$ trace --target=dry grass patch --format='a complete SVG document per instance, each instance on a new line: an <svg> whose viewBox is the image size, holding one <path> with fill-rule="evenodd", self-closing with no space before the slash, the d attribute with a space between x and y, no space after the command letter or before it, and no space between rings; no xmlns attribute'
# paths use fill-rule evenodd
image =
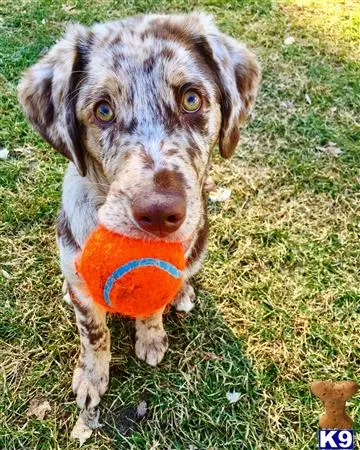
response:
<svg viewBox="0 0 360 450"><path fill-rule="evenodd" d="M339 55L356 60L360 57L359 43L360 37L360 3L356 0L285 0L280 2L284 10L290 17L293 23L306 29L311 29L318 37L317 43L324 46L329 50Z"/></svg>

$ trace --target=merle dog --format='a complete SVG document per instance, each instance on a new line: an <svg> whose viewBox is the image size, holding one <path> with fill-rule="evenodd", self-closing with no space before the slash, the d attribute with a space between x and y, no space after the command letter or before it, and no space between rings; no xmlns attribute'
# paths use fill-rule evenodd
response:
<svg viewBox="0 0 360 450"><path fill-rule="evenodd" d="M81 293L81 282L74 268L74 260L91 230L99 222L112 230L134 237L181 241L186 249L188 264L183 290L174 301L175 308L185 312L192 310L195 294L188 280L200 267L206 244L207 226L204 190L211 151L217 143L224 159L232 156L239 139L239 126L247 117L255 99L260 77L259 67L255 57L244 45L220 32L209 17L203 14L194 13L187 15L143 15L88 28L78 25L71 26L63 38L36 64L26 72L19 85L19 100L30 122L51 146L71 160L64 179L62 202L57 229L62 269L74 306L81 339L81 350L78 365L73 376L73 389L80 407L95 408L108 385L110 354L110 338L104 311ZM162 310L150 317L136 320L136 355L154 367L161 361L168 347L162 320Z"/></svg>

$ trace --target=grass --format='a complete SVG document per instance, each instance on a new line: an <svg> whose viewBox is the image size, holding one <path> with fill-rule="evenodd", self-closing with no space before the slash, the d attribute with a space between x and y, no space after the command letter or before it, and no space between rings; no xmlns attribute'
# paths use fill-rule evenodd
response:
<svg viewBox="0 0 360 450"><path fill-rule="evenodd" d="M316 449L316 428L322 407L309 391L309 382L315 379L360 380L360 353L358 333L360 314L359 186L360 182L359 122L360 102L358 47L360 12L358 1L250 0L196 0L193 7L213 13L223 30L247 42L258 53L263 69L263 83L254 117L244 132L236 157L225 163L215 154L211 172L217 184L233 189L228 202L209 205L211 228L208 259L195 281L198 294L198 308L187 318L172 313L165 324L170 336L170 349L162 365L154 370L134 359L132 325L128 321L112 319L113 353L111 386L102 403L102 420L111 424L93 434L82 449ZM61 280L53 231L65 161L49 149L25 122L16 101L16 85L22 71L56 40L68 21L94 22L141 12L188 10L188 2L175 0L73 1L71 11L61 1L3 1L0 6L0 146L10 150L8 161L0 161L0 241L1 257L0 322L2 387L0 397L0 449L74 449L78 446L68 439L78 412L69 386L79 346L73 313L61 299ZM143 398L148 398L150 416L126 437L112 425L123 407L138 403ZM49 401L52 409L44 421L26 417L30 400L41 395ZM319 151L330 140L343 151L337 158ZM360 417L359 395L350 402L351 416ZM225 395L233 390L241 394L240 402L230 406ZM292 45L283 44L287 35L296 38Z"/></svg>

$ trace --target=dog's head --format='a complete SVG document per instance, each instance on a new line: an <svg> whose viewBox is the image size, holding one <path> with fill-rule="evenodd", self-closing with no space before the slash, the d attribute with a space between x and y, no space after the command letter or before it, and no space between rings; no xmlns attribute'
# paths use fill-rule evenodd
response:
<svg viewBox="0 0 360 450"><path fill-rule="evenodd" d="M36 64L27 71L19 86L19 99L28 119L50 144L74 163L79 173L102 185L107 185L106 199L99 212L100 220L111 229L136 237L146 235L184 241L189 240L199 226L203 210L202 193L211 150L218 140L221 155L226 158L232 155L239 140L239 126L246 118L254 101L259 81L259 67L253 54L243 45L219 32L209 17L201 14L183 15L161 15L139 16L89 28L73 25L63 38Z"/></svg>

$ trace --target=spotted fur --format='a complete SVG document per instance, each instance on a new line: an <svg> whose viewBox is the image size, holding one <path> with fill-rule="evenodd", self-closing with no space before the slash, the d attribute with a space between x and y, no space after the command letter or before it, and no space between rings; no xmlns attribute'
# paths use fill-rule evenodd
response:
<svg viewBox="0 0 360 450"><path fill-rule="evenodd" d="M105 24L97 24L89 28L78 25L71 26L63 38L36 64L26 72L19 85L19 100L29 120L40 134L57 150L71 161L64 179L62 205L57 225L57 237L60 250L61 267L70 290L81 338L81 352L73 383L79 405L83 408L95 408L107 387L110 356L110 338L105 315L89 298L81 294L82 282L76 273L74 262L88 235L98 222L115 231L135 237L146 235L133 218L131 207L135 197L152 196L159 192L175 192L186 199L186 216L180 227L168 236L168 240L184 242L189 263L186 273L188 279L199 269L204 255L207 233L207 223L204 191L211 152L218 141L221 155L226 158L233 154L239 139L239 127L249 113L255 99L260 76L258 64L254 56L244 45L221 33L207 15L195 13L187 15L143 15ZM149 318L136 320L136 352L139 358L154 366L161 361L168 344L162 321L162 311ZM201 109L194 113L185 113L181 106L183 95L188 89L195 90L202 99ZM183 291L175 300L175 307L186 312L193 307L194 291L187 282ZM94 113L97 104L104 101L110 105L116 116L111 123L99 122Z"/></svg>

